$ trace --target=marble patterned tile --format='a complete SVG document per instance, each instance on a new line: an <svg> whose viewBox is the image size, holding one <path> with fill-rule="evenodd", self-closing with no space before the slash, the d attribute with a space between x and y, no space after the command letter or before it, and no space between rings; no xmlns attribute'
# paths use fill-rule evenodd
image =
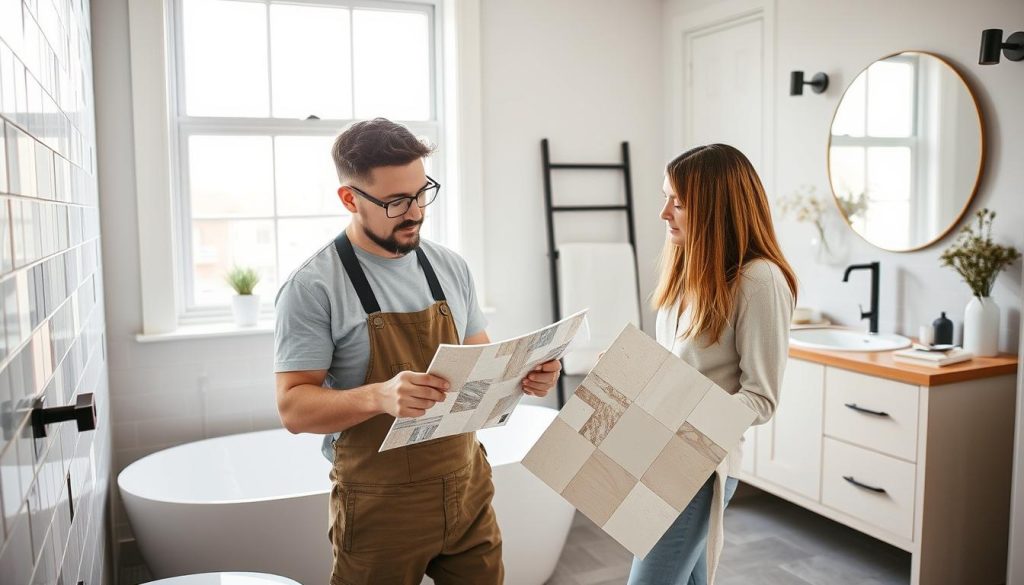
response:
<svg viewBox="0 0 1024 585"><path fill-rule="evenodd" d="M617 463L601 451L595 450L579 472L562 492L562 496L598 525L604 525L626 497L638 481Z"/></svg>
<svg viewBox="0 0 1024 585"><path fill-rule="evenodd" d="M574 395L593 408L595 412L581 428L580 433L596 446L600 444L615 425L630 404L630 400L595 373L591 372L577 389Z"/></svg>
<svg viewBox="0 0 1024 585"><path fill-rule="evenodd" d="M756 417L755 413L735 397L716 387L709 390L687 419L691 425L722 447L734 445Z"/></svg>
<svg viewBox="0 0 1024 585"><path fill-rule="evenodd" d="M561 493L582 468L596 450L595 446L559 418L555 418L533 447L523 459L522 464L556 491Z"/></svg>
<svg viewBox="0 0 1024 585"><path fill-rule="evenodd" d="M641 479L643 483L678 511L681 512L715 469L720 462L708 458L680 437L674 435Z"/></svg>
<svg viewBox="0 0 1024 585"><path fill-rule="evenodd" d="M633 325L627 325L593 368L592 373L596 374L631 400L635 399L658 370L658 369L672 354Z"/></svg>
<svg viewBox="0 0 1024 585"><path fill-rule="evenodd" d="M686 421L675 434L701 454L710 460L720 462L728 455L724 449Z"/></svg>
<svg viewBox="0 0 1024 585"><path fill-rule="evenodd" d="M678 429L686 418L700 402L706 392L714 385L712 381L705 377L680 359L667 359L637 397L635 402L671 430Z"/></svg>
<svg viewBox="0 0 1024 585"><path fill-rule="evenodd" d="M643 484L636 484L619 507L603 527L606 532L639 557L643 559L663 535L664 531L653 528L659 526L669 527L679 515L678 511Z"/></svg>
<svg viewBox="0 0 1024 585"><path fill-rule="evenodd" d="M640 407L634 404L628 408L601 444L599 448L636 478L641 478L672 437L673 433Z"/></svg>
<svg viewBox="0 0 1024 585"><path fill-rule="evenodd" d="M511 342L508 342L499 347L498 354L503 356L509 351L505 346L512 345L511 356L509 360L506 364L505 369L500 378L502 381L512 379L518 377L522 369L525 364L530 351L531 337L523 337Z"/></svg>

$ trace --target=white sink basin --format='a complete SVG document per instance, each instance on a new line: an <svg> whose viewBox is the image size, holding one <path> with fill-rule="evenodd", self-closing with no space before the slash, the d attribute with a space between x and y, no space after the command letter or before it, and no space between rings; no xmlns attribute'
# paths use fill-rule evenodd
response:
<svg viewBox="0 0 1024 585"><path fill-rule="evenodd" d="M866 332L833 328L816 328L814 329L799 329L790 331L790 342L791 346L815 349L865 352L895 350L911 346L911 339L895 334L870 334Z"/></svg>

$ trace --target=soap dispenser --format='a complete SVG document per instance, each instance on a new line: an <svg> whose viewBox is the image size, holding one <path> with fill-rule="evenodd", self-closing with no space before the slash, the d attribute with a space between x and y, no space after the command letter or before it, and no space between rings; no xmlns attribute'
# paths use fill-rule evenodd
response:
<svg viewBox="0 0 1024 585"><path fill-rule="evenodd" d="M941 312L941 316L933 322L933 343L937 345L940 344L953 344L953 323L946 317L946 312Z"/></svg>

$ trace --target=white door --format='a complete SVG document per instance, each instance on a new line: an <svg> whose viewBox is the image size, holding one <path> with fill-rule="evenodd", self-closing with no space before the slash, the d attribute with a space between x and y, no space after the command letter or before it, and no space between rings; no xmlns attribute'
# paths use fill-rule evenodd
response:
<svg viewBox="0 0 1024 585"><path fill-rule="evenodd" d="M765 183L767 171L765 117L766 103L763 29L764 21L760 14L688 32L684 41L684 55L687 69L683 95L685 114L684 144L686 148L709 143L724 143L736 147L749 158Z"/></svg>
<svg viewBox="0 0 1024 585"><path fill-rule="evenodd" d="M758 477L816 501L820 494L821 463L824 403L824 366L801 360L789 359L784 374L779 405L772 420L757 428L756 473Z"/></svg>
<svg viewBox="0 0 1024 585"><path fill-rule="evenodd" d="M764 32L765 26L763 14L738 16L723 22L718 13L706 19L715 23L683 30L681 50L684 70L681 99L681 111L673 114L681 116L683 123L682 150L709 143L724 143L736 147L749 158L766 184L769 160L766 156L767 131L764 122L769 106L767 101ZM752 475L756 473L757 431L752 427L744 435L742 471Z"/></svg>

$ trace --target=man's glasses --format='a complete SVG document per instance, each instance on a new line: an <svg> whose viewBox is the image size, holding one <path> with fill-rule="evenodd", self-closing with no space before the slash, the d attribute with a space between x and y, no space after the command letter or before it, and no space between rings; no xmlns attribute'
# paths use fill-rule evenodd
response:
<svg viewBox="0 0 1024 585"><path fill-rule="evenodd" d="M352 185L345 185L350 189L368 201L384 209L388 218L397 218L406 214L415 200L419 208L424 208L434 201L442 185L427 175L427 184L413 195L397 197L388 201L383 201L374 197Z"/></svg>

